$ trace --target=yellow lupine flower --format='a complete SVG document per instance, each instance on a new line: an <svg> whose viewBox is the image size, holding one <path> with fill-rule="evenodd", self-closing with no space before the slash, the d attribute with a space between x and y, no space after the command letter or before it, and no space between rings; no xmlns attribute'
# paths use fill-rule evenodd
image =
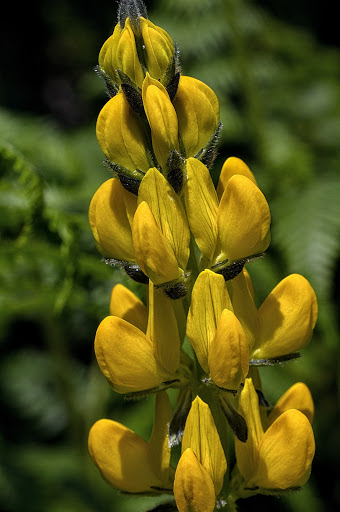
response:
<svg viewBox="0 0 340 512"><path fill-rule="evenodd" d="M170 450L168 446L167 426L171 418L172 413L169 400L165 392L160 392L156 398L156 406L153 432L148 443L133 431L118 422L107 419L98 420L92 427L89 434L88 445L90 454L92 459L99 469L104 479L112 485L125 492L134 493L152 492L156 488L171 490L171 484L169 476L170 456Z"/></svg>
<svg viewBox="0 0 340 512"><path fill-rule="evenodd" d="M228 181L233 175L238 174L245 176L251 180L256 186L257 182L253 174L245 162L239 158L233 157L227 158L222 167L217 187L217 191L218 199L220 200L226 187Z"/></svg>
<svg viewBox="0 0 340 512"><path fill-rule="evenodd" d="M172 187L161 173L156 168L152 168L147 172L142 181L138 193L138 203L145 201L148 205L154 217L156 222L162 233L169 242L175 255L180 268L185 269L189 258L190 232L185 211L180 199Z"/></svg>
<svg viewBox="0 0 340 512"><path fill-rule="evenodd" d="M113 162L132 171L139 170L146 172L150 168L147 146L143 130L138 115L133 112L123 92L121 91L104 105L98 117L96 131L98 142L103 152L108 159Z"/></svg>
<svg viewBox="0 0 340 512"><path fill-rule="evenodd" d="M186 157L195 156L199 150L203 148L215 131L218 125L219 119L219 103L217 97L210 87L201 81L191 77L181 75L176 95L173 102L177 114L178 122L178 129L185 151Z"/></svg>
<svg viewBox="0 0 340 512"><path fill-rule="evenodd" d="M190 227L196 242L201 252L209 261L212 260L216 247L218 233L217 222L218 201L215 189L209 172L206 166L201 162L194 158L188 158L186 168L187 174L187 178L184 190L186 210Z"/></svg>
<svg viewBox="0 0 340 512"><path fill-rule="evenodd" d="M157 285L163 284L180 278L183 273L179 267L173 250L169 241L162 233L156 222L154 217L147 203L143 200L139 205L135 213L132 232L133 244L137 262L144 273Z"/></svg>
<svg viewBox="0 0 340 512"><path fill-rule="evenodd" d="M270 213L268 204L264 196L258 187L248 177L241 175L233 175L228 181L218 207L217 218L219 241L216 254L216 263L226 260L233 261L264 252L268 248L270 241Z"/></svg>
<svg viewBox="0 0 340 512"><path fill-rule="evenodd" d="M246 335L239 321L233 312L231 303L223 276L216 274L209 270L204 270L198 277L193 288L192 297L187 323L187 335L195 351L198 360L204 371L209 374L216 385L228 389L238 389L248 373L249 359L249 350Z"/></svg>
<svg viewBox="0 0 340 512"><path fill-rule="evenodd" d="M101 69L116 83L120 83L119 77L117 73L118 66L117 61L117 48L121 35L121 29L119 24L117 24L114 29L113 33L104 43L100 51L99 56L98 62Z"/></svg>
<svg viewBox="0 0 340 512"><path fill-rule="evenodd" d="M209 374L209 368L208 359L211 340L214 338L219 320L223 310L226 308L232 310L232 306L225 284L223 276L217 274L207 269L199 274L192 291L191 303L187 319L187 335L194 349L199 362L205 372Z"/></svg>
<svg viewBox="0 0 340 512"><path fill-rule="evenodd" d="M216 426L212 414L208 405L197 396L193 401L191 408L186 421L182 442L182 454L189 448L191 448L201 465L205 468L214 484L215 494L218 495L222 489L224 476L227 469L227 463Z"/></svg>
<svg viewBox="0 0 340 512"><path fill-rule="evenodd" d="M179 512L213 512L215 508L215 504L216 500L213 482L208 472L198 460L191 448L187 448L182 455L177 466L174 483L174 494L177 507Z"/></svg>
<svg viewBox="0 0 340 512"><path fill-rule="evenodd" d="M118 283L112 289L110 301L110 316L116 316L125 320L135 326L143 332L146 332L148 317L147 307L143 303L134 293L123 285Z"/></svg>
<svg viewBox="0 0 340 512"><path fill-rule="evenodd" d="M239 409L240 414L245 418L248 428L248 440L244 443L235 438L236 457L238 468L245 481L245 487L250 488L258 487L268 489L284 489L301 485L307 481L315 450L315 444L313 432L308 418L300 411L295 409L286 410L274 421L268 429L264 431L261 421L258 396L250 379L246 379L240 398Z"/></svg>
<svg viewBox="0 0 340 512"><path fill-rule="evenodd" d="M147 390L158 386L163 382L173 380L180 361L180 341L176 319L171 300L158 290L150 282L149 286L148 309L148 320L146 334L136 326L117 316L108 316L102 321L97 330L95 341L95 351L98 363L103 373L110 382L114 390L120 393L126 393ZM167 328L163 329L166 321Z"/></svg>
<svg viewBox="0 0 340 512"><path fill-rule="evenodd" d="M311 423L313 422L314 414L314 402L309 388L303 382L298 382L291 386L281 397L270 412L267 418L268 425L270 425L284 412L290 409L296 409L304 413Z"/></svg>
<svg viewBox="0 0 340 512"><path fill-rule="evenodd" d="M167 92L165 88L159 81L154 79L147 73L142 85L142 95L143 103L147 118L151 129L152 143L153 149L158 162L164 170L170 153L174 149L179 150L178 135L178 124L176 112Z"/></svg>
<svg viewBox="0 0 340 512"><path fill-rule="evenodd" d="M126 206L128 203L130 211L137 208L137 198L125 189L117 178L113 178L104 182L95 193L91 201L89 209L89 220L93 235L98 249L103 256L125 261L135 261L135 257L132 242L132 234Z"/></svg>
<svg viewBox="0 0 340 512"><path fill-rule="evenodd" d="M155 25L149 20L142 17L140 19L144 47L146 68L150 76L158 80L161 79L166 71L174 53L174 45L172 40L168 33L163 29Z"/></svg>
<svg viewBox="0 0 340 512"><path fill-rule="evenodd" d="M316 322L318 309L315 293L307 279L298 274L292 274L283 279L272 291L267 297L258 311L249 288L245 280L245 274L241 274L227 284L235 312L246 332L250 348L250 359L258 359L275 358L301 350L309 343Z"/></svg>

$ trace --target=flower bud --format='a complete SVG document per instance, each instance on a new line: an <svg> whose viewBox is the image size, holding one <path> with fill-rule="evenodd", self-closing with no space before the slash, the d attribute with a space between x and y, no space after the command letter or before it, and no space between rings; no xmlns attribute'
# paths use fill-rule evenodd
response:
<svg viewBox="0 0 340 512"><path fill-rule="evenodd" d="M145 61L146 68L151 77L158 80L161 80L167 69L174 54L174 44L168 33L160 27L157 26L147 19L141 18L141 26L143 43L144 47Z"/></svg>

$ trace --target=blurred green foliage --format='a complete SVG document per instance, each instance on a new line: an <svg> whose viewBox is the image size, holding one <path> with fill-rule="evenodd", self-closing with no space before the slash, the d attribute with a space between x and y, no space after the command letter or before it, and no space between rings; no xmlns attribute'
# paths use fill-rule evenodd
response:
<svg viewBox="0 0 340 512"><path fill-rule="evenodd" d="M32 104L27 104L30 88L23 88L15 108L12 93L23 87L22 76L12 70L9 81L1 83L2 106L0 110L0 225L2 236L0 259L0 392L1 414L0 441L0 508L5 512L147 511L160 500L123 497L104 483L88 457L86 443L88 430L95 420L105 416L123 422L146 437L150 434L153 412L153 399L132 404L111 392L93 357L93 339L98 323L107 314L111 287L120 281L143 297L144 290L118 271L104 265L94 246L87 219L88 204L97 188L109 176L94 134L95 117L106 100L101 83L91 69L96 63L96 53L113 28L115 15L110 2L88 8L86 21L77 15L81 8L65 1L36 4L34 13L41 18L40 34L48 33L44 62L50 62L51 69L41 69L46 78L48 114L41 106L32 81ZM268 10L249 0L165 0L149 3L149 18L167 30L180 47L183 73L204 80L219 96L223 126L220 155L214 169L215 181L224 158L233 155L243 158L254 172L272 210L272 242L267 256L249 267L260 303L281 278L295 271L308 277L318 295L320 314L315 336L300 360L278 368L263 369L264 388L272 404L294 381L302 380L310 386L316 403L315 429L317 453L310 483L299 493L280 499L256 497L240 503L240 511L263 504L276 511L317 512L335 510L340 503L335 474L340 451L338 407L339 326L336 314L339 301L337 263L339 259L340 195L340 53L336 47L327 47L317 42L311 29L302 29L274 17ZM60 55L65 57L64 69L60 64ZM42 48L37 46L37 56L42 55Z"/></svg>

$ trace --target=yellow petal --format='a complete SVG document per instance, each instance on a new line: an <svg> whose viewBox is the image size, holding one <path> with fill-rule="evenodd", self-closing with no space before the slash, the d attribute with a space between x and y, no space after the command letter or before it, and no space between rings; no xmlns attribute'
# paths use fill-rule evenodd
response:
<svg viewBox="0 0 340 512"><path fill-rule="evenodd" d="M127 18L117 46L117 67L121 70L139 87L141 87L144 78L144 74L138 57L134 33L129 18Z"/></svg>
<svg viewBox="0 0 340 512"><path fill-rule="evenodd" d="M215 384L223 388L237 390L248 374L249 364L249 352L247 339L243 329L238 319L232 311L225 309L222 312L217 328L216 333L210 345L209 350L208 362L211 376Z"/></svg>
<svg viewBox="0 0 340 512"><path fill-rule="evenodd" d="M138 193L138 202L146 201L153 215L158 226L166 238L170 243L179 265L183 269L185 269L189 258L190 233L184 208L179 197L163 175L157 169L153 168L147 172L142 181Z"/></svg>
<svg viewBox="0 0 340 512"><path fill-rule="evenodd" d="M182 443L182 454L188 448L192 449L198 460L207 471L213 481L216 495L222 490L224 476L227 468L227 464L224 453L211 411L208 405L197 396L193 402L188 416L186 421Z"/></svg>
<svg viewBox="0 0 340 512"><path fill-rule="evenodd" d="M235 449L238 468L243 477L248 484L252 482L252 478L256 474L259 455L259 449L263 434L263 429L261 421L259 406L259 400L251 379L248 377L245 381L244 387L241 393L239 404L239 412L245 420L248 428L248 437L246 443L242 442L235 438Z"/></svg>
<svg viewBox="0 0 340 512"><path fill-rule="evenodd" d="M194 349L199 362L205 372L209 373L208 357L210 344L215 335L216 329L222 312L225 308L232 309L230 299L225 284L224 277L209 270L205 270L199 274L192 291L191 303L188 315L187 324L187 335Z"/></svg>
<svg viewBox="0 0 340 512"><path fill-rule="evenodd" d="M104 70L107 75L111 77L114 82L120 83L120 80L116 72L118 68L117 61L117 48L119 40L120 40L121 32L119 24L117 24L112 35L106 40L101 49L99 55L99 66Z"/></svg>
<svg viewBox="0 0 340 512"><path fill-rule="evenodd" d="M184 189L185 197L185 206L191 231L200 250L210 261L213 257L215 250L218 232L217 227L217 212L218 204L216 192L209 172L205 165L197 159L189 158L187 161L187 181Z"/></svg>
<svg viewBox="0 0 340 512"><path fill-rule="evenodd" d="M284 489L303 484L308 479L310 467L315 453L315 443L312 428L308 419L302 412L294 409L289 409L282 414L278 418L268 429L263 436L259 451L259 461L256 478L254 481L259 487Z"/></svg>
<svg viewBox="0 0 340 512"><path fill-rule="evenodd" d="M134 218L132 234L133 240L133 244L137 261L143 272L157 285L172 281L178 279L182 274L178 266L176 258L170 244L158 227L151 211L146 202L142 202L138 207Z"/></svg>
<svg viewBox="0 0 340 512"><path fill-rule="evenodd" d="M270 211L266 200L264 196L257 186L247 177L240 175L234 175L229 180L219 205L217 217L218 230L221 247L223 252L230 261L233 261L264 252L267 248L270 242ZM220 257L225 260L225 255Z"/></svg>
<svg viewBox="0 0 340 512"><path fill-rule="evenodd" d="M146 66L149 73L154 79L161 79L167 69L174 52L174 45L172 40L168 33L160 27L156 26L152 22L141 17L140 20L141 21L142 35L144 45Z"/></svg>
<svg viewBox="0 0 340 512"><path fill-rule="evenodd" d="M183 143L187 157L195 156L199 150L203 148L210 138L216 129L219 121L219 104L216 96L212 89L202 82L194 78L186 76L181 76L176 95L173 102L178 118L178 128L182 143Z"/></svg>
<svg viewBox="0 0 340 512"><path fill-rule="evenodd" d="M98 363L102 372L110 382L114 390L120 393L126 393L144 390L159 386L160 383L171 379L171 376L164 371L162 367L158 364L154 356L154 349L151 340L141 331L135 326L120 318L113 316L107 316L100 324L97 330L95 341L95 351Z"/></svg>
<svg viewBox="0 0 340 512"><path fill-rule="evenodd" d="M154 351L155 357L167 373L174 374L179 366L180 358L180 340L178 332L177 323L171 300L162 290L157 290L151 281L149 285L149 300L148 307L149 311L147 331L147 336L152 340L154 347Z"/></svg>
<svg viewBox="0 0 340 512"><path fill-rule="evenodd" d="M147 150L147 146L142 128L138 116L133 112L128 103L123 92L121 91L107 102L102 109L99 115L96 128L97 138L101 149L109 160L133 171L137 169L145 172L150 168Z"/></svg>
<svg viewBox="0 0 340 512"><path fill-rule="evenodd" d="M110 306L110 315L113 315L123 319L135 326L143 332L146 333L148 315L146 306L143 303L133 292L121 284L119 283L114 286L111 293Z"/></svg>
<svg viewBox="0 0 340 512"><path fill-rule="evenodd" d="M217 190L218 199L220 200L226 187L228 181L233 175L238 174L248 177L256 186L256 180L253 174L250 170L246 163L240 159L236 157L229 157L224 163L220 174L218 183Z"/></svg>
<svg viewBox="0 0 340 512"><path fill-rule="evenodd" d="M215 495L213 483L209 474L199 462L192 450L189 447L182 455L177 466L174 484L174 494L177 507L179 512L213 512L215 508Z"/></svg>
<svg viewBox="0 0 340 512"><path fill-rule="evenodd" d="M107 419L101 419L94 424L91 429L89 434L88 445L89 451L92 459L99 469L104 479L112 485L125 492L136 493L150 491L150 487L160 485L159 481L148 461L148 443L134 432L123 425L114 421Z"/></svg>
<svg viewBox="0 0 340 512"><path fill-rule="evenodd" d="M268 296L262 305L259 310L259 327L255 350L253 352L253 357L258 358L269 358L283 355L300 350L306 346L310 341L317 317L317 300L314 291L309 283L303 276L296 274L292 274L281 281Z"/></svg>
<svg viewBox="0 0 340 512"><path fill-rule="evenodd" d="M147 73L143 82L142 95L144 108L150 125L152 138L152 143L156 158L164 170L170 152L174 149L179 150L178 139L178 124L176 112L166 90L162 84L153 78Z"/></svg>
<svg viewBox="0 0 340 512"><path fill-rule="evenodd" d="M308 387L302 382L298 382L292 386L283 394L274 407L268 416L268 425L272 424L281 414L287 410L292 409L296 409L304 413L311 423L313 422L314 414L314 405L312 396L310 391Z"/></svg>
<svg viewBox="0 0 340 512"><path fill-rule="evenodd" d="M135 261L130 224L128 220L124 198L125 196L125 190L117 178L112 178L101 185L94 195L90 204L89 211L89 221L98 249L104 256L126 261Z"/></svg>
<svg viewBox="0 0 340 512"><path fill-rule="evenodd" d="M156 402L154 422L151 436L148 445L148 463L161 482L161 486L164 488L172 487L169 481L169 474L171 451L169 447L169 438L168 434L169 430L169 425L172 418L172 411L170 401L167 393L164 391L156 394Z"/></svg>
<svg viewBox="0 0 340 512"><path fill-rule="evenodd" d="M247 337L249 348L251 350L255 342L258 326L258 312L254 300L254 292L250 277L245 269L240 274L233 279L227 282L227 286L235 314L239 320Z"/></svg>

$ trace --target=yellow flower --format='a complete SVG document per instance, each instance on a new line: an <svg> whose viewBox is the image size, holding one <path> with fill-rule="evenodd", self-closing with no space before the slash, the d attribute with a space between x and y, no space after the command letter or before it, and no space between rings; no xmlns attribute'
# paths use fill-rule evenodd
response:
<svg viewBox="0 0 340 512"><path fill-rule="evenodd" d="M106 74L110 76L115 83L120 83L119 75L117 74L117 70L120 70L131 79L134 83L140 87L144 78L144 74L138 57L134 33L129 18L127 18L123 29L121 31L119 24L117 24L112 35L107 39L102 48L99 55L99 66L104 70Z"/></svg>
<svg viewBox="0 0 340 512"><path fill-rule="evenodd" d="M217 194L220 201L228 181L233 175L237 174L245 176L251 180L256 186L257 182L253 174L245 162L240 159L236 157L227 158L222 167L221 172L219 178L217 189Z"/></svg>
<svg viewBox="0 0 340 512"><path fill-rule="evenodd" d="M313 422L314 414L314 405L311 393L308 387L303 382L298 382L289 388L281 397L270 412L267 418L268 425L270 425L284 412L290 409L296 409L304 413L311 423Z"/></svg>
<svg viewBox="0 0 340 512"><path fill-rule="evenodd" d="M118 422L107 419L102 419L96 422L90 430L88 442L89 451L92 459L99 469L104 479L114 486L123 491L131 493L139 493L166 490L170 490L172 486L170 479L170 450L168 446L167 426L171 419L172 413L169 400L165 392L157 394L153 432L148 443L133 431Z"/></svg>
<svg viewBox="0 0 340 512"><path fill-rule="evenodd" d="M151 211L147 203L144 201L139 204L134 217L132 233L134 250L138 264L144 273L152 280L154 284L159 285L179 279L183 273L179 267L173 250L170 243L159 228Z"/></svg>
<svg viewBox="0 0 340 512"><path fill-rule="evenodd" d="M158 226L162 233L169 242L180 268L185 269L189 258L190 232L184 208L180 199L172 187L164 177L156 168L152 168L147 172L142 181L138 193L138 205L144 200L148 205Z"/></svg>
<svg viewBox="0 0 340 512"><path fill-rule="evenodd" d="M125 189L117 178L112 178L103 183L95 193L90 204L89 211L89 220L93 235L98 249L103 256L125 261L135 261L135 257L132 242L132 237L130 221L134 211L137 206L137 201L136 197Z"/></svg>
<svg viewBox="0 0 340 512"><path fill-rule="evenodd" d="M147 118L151 128L152 144L155 155L159 164L164 169L170 153L174 149L179 150L178 135L178 124L176 112L167 92L165 88L159 81L154 79L147 73L142 85L142 95L143 103Z"/></svg>
<svg viewBox="0 0 340 512"><path fill-rule="evenodd" d="M213 481L207 471L198 460L191 448L187 448L182 455L177 466L174 483L174 494L177 507L179 512L213 512L215 508L215 504L216 500Z"/></svg>
<svg viewBox="0 0 340 512"><path fill-rule="evenodd" d="M181 76L176 94L173 103L178 119L178 128L182 143L184 147L186 157L193 157L204 147L217 128L219 120L219 103L215 94L212 89L202 82L194 78L186 76Z"/></svg>
<svg viewBox="0 0 340 512"><path fill-rule="evenodd" d="M171 301L165 295L158 291L150 284L149 289L148 322L146 334L136 326L117 316L108 316L100 324L97 330L95 341L95 351L97 360L101 370L115 391L122 394L147 390L158 387L161 383L176 379L175 374L179 365L180 343L176 320ZM164 330L164 322L165 318L168 327Z"/></svg>
<svg viewBox="0 0 340 512"><path fill-rule="evenodd" d="M240 398L239 409L240 414L245 418L248 428L248 438L245 443L235 439L236 458L238 468L245 481L245 488L285 489L302 485L308 480L315 449L314 435L309 421L303 413L296 409L289 409L284 412L264 431L261 421L258 396L250 379L246 379Z"/></svg>
<svg viewBox="0 0 340 512"><path fill-rule="evenodd" d="M182 454L190 447L200 463L208 473L213 483L216 495L218 495L222 489L224 476L227 469L227 463L216 426L212 414L208 405L197 396L193 401L191 408L186 421L182 443Z"/></svg>
<svg viewBox="0 0 340 512"><path fill-rule="evenodd" d="M147 327L148 315L146 306L143 303L133 292L118 282L112 289L110 301L110 316L116 316L125 320L139 329L143 332L146 332Z"/></svg>
<svg viewBox="0 0 340 512"><path fill-rule="evenodd" d="M308 281L302 276L298 274L291 274L281 281L271 292L257 311L244 274L241 274L227 284L235 312L246 332L250 346L250 359L263 359L280 357L301 350L309 343L316 322L318 309L315 293Z"/></svg>
<svg viewBox="0 0 340 512"><path fill-rule="evenodd" d="M146 172L150 168L147 146L143 130L138 115L133 112L123 92L121 90L117 95L112 98L105 104L100 113L97 121L96 130L98 142L105 156L111 161L123 167L132 171L138 170Z"/></svg>
<svg viewBox="0 0 340 512"><path fill-rule="evenodd" d="M165 73L174 54L174 45L172 40L168 33L163 29L155 25L149 20L141 17L141 25L145 56L145 61L147 70L150 76L158 80L162 79L162 78Z"/></svg>
<svg viewBox="0 0 340 512"><path fill-rule="evenodd" d="M247 339L244 331L239 321L233 312L230 299L223 276L216 274L209 270L203 270L197 279L192 291L192 296L187 323L187 335L195 351L198 361L205 372L210 375L215 384L226 389L238 389L248 373L249 352Z"/></svg>

